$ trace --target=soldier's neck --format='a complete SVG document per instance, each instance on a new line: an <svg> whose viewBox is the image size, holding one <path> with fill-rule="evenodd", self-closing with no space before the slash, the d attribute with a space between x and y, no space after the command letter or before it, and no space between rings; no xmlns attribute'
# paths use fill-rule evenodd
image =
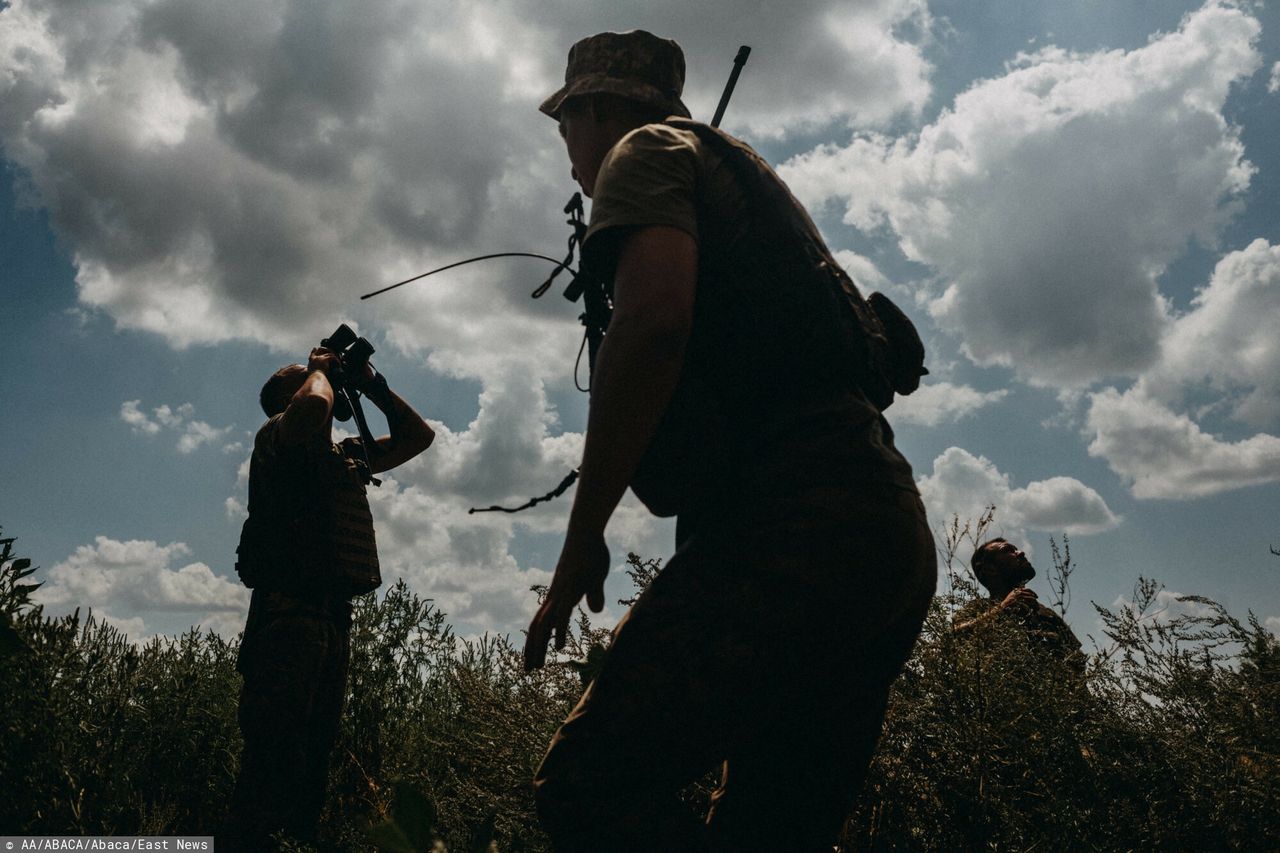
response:
<svg viewBox="0 0 1280 853"><path fill-rule="evenodd" d="M994 585L988 588L989 595L992 600L998 602L1003 600L1017 585Z"/></svg>

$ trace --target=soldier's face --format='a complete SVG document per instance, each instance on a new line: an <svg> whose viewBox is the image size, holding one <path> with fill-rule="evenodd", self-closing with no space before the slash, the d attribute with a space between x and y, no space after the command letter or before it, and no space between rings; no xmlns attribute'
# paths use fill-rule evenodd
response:
<svg viewBox="0 0 1280 853"><path fill-rule="evenodd" d="M595 180L604 157L615 140L609 139L606 126L589 111L583 111L566 109L561 112L560 123L560 134L564 140L572 168L570 172L588 198L592 197Z"/></svg>
<svg viewBox="0 0 1280 853"><path fill-rule="evenodd" d="M1035 571L1023 551L1011 542L997 542L986 547L986 561L989 571L1013 585L1025 583L1035 577Z"/></svg>

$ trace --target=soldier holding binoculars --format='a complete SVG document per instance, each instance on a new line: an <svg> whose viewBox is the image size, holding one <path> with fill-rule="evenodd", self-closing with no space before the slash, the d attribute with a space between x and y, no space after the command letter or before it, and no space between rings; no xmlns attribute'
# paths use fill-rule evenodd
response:
<svg viewBox="0 0 1280 853"><path fill-rule="evenodd" d="M428 448L435 434L419 414L394 392L366 360L373 348L346 329L352 342L364 345L361 351L337 343L312 349L307 365L291 364L275 372L263 386L258 400L268 419L257 434L250 464L248 515L238 549L237 573L253 593L237 666L244 678L238 716L245 744L226 838L234 849L264 849L279 830L299 840L310 840L324 804L329 758L337 733L345 695L350 651L351 597L377 589L381 582L372 518L365 489L373 474L395 468ZM362 393L385 414L391 434L373 440L357 437L335 443L331 434L336 402L348 404Z"/></svg>

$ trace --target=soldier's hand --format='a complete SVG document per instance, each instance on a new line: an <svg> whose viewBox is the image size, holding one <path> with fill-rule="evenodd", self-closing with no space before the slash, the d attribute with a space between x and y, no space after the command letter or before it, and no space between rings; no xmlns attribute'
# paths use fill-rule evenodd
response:
<svg viewBox="0 0 1280 853"><path fill-rule="evenodd" d="M1002 608L1008 608L1021 604L1034 607L1038 602L1038 597L1035 592L1025 587L1015 587L1003 600L999 606Z"/></svg>
<svg viewBox="0 0 1280 853"><path fill-rule="evenodd" d="M604 583L609 567L609 552L601 533L576 534L571 532L567 537L546 597L529 626L524 652L525 670L537 669L544 664L547 652L547 645L553 636L557 650L564 648L573 611L585 595L589 607L594 612L600 612L604 605Z"/></svg>
<svg viewBox="0 0 1280 853"><path fill-rule="evenodd" d="M323 347L316 347L310 351L307 368L309 372L320 371L328 375L333 367L337 366L339 362L337 354L330 350Z"/></svg>

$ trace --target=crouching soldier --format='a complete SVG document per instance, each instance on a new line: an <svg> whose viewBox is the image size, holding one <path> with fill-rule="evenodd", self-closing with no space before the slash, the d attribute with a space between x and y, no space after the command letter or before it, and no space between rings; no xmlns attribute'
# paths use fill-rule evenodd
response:
<svg viewBox="0 0 1280 853"><path fill-rule="evenodd" d="M397 467L428 448L435 435L425 421L366 363L357 386L385 415L391 432L365 449L358 437L335 443L331 435L335 392L328 375L340 363L333 351L313 349L307 365L295 364L279 369L263 386L259 400L268 420L257 433L250 464L247 518L238 549L237 572L253 592L238 662L243 679L238 719L245 743L224 844L234 849L270 849L272 834L280 832L304 842L313 836L325 799L330 754L337 735L346 692L352 597L378 588L381 578L366 485L373 474Z"/></svg>

